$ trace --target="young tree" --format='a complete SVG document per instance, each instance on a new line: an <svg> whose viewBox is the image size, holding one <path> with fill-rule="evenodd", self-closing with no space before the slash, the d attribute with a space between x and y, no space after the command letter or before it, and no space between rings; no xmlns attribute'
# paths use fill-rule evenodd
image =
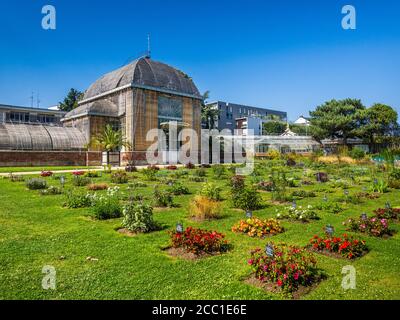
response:
<svg viewBox="0 0 400 320"><path fill-rule="evenodd" d="M348 138L356 137L356 130L359 126L360 122L358 115L359 112L366 110L360 100L352 99L345 99L343 100L331 100L317 107L315 111L310 112L311 118L311 132L315 139L319 141L326 138L336 139L335 138L343 139L343 141L346 145Z"/></svg>
<svg viewBox="0 0 400 320"><path fill-rule="evenodd" d="M130 150L131 146L130 143L126 139L123 134L121 130L114 130L111 125L107 124L102 133L92 139L90 143L91 147L99 148L104 151L109 152L119 151L120 148L125 147Z"/></svg>
<svg viewBox="0 0 400 320"><path fill-rule="evenodd" d="M214 129L215 127L215 120L218 119L219 114L219 110L209 105L206 105L206 100L210 99L209 98L209 91L206 91L203 95L203 102L201 108L201 114L202 122L205 123L205 129Z"/></svg>
<svg viewBox="0 0 400 320"><path fill-rule="evenodd" d="M84 94L81 92L73 88L71 88L64 100L63 102L59 102L60 107L60 110L68 112L78 107L78 103L81 99L82 100Z"/></svg>
<svg viewBox="0 0 400 320"><path fill-rule="evenodd" d="M368 142L369 146L371 152L377 152L377 144L385 142L386 138L392 136L394 131L398 128L397 120L398 116L397 112L391 107L383 104L378 103L373 105L369 108L358 113L357 117L361 125L356 131L356 133L359 137L364 139Z"/></svg>

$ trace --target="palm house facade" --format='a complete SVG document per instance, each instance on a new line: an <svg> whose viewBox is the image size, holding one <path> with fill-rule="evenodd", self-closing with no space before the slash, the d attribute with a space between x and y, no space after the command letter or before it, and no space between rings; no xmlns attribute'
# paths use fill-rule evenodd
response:
<svg viewBox="0 0 400 320"><path fill-rule="evenodd" d="M123 149L123 162L130 158L140 162L145 160L146 151L154 141L148 141L146 135L152 129L166 129L171 121L176 122L180 128L190 128L195 130L200 138L201 120L201 108L202 98L197 88L190 77L184 73L172 67L145 57L136 60L121 68L106 74L91 85L85 93L84 97L77 108L65 115L62 121L65 127L77 128L84 136L87 142L100 133L108 123L115 128L121 129L131 146L130 150Z"/></svg>

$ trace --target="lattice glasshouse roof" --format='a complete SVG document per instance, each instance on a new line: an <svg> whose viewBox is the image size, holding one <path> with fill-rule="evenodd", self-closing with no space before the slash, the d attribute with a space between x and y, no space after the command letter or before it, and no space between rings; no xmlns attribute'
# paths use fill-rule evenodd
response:
<svg viewBox="0 0 400 320"><path fill-rule="evenodd" d="M63 127L23 124L0 123L0 150L35 150L39 151L46 150L83 150L86 143L86 140L83 134L78 129L70 127Z"/></svg>
<svg viewBox="0 0 400 320"><path fill-rule="evenodd" d="M120 68L105 75L92 84L86 92L83 100L91 98L111 90L131 84L156 88L172 91L183 94L196 96L200 98L200 94L192 79L182 72L170 66L163 63L154 61L149 58L140 58Z"/></svg>

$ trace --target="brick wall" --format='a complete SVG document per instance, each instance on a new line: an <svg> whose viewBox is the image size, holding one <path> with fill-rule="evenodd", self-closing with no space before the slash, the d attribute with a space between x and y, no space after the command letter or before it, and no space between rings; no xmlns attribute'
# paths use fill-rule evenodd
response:
<svg viewBox="0 0 400 320"><path fill-rule="evenodd" d="M19 166L87 166L85 165L94 166L101 165L101 152L90 152L68 151L64 152L56 151L15 151L0 151L0 166L4 167Z"/></svg>

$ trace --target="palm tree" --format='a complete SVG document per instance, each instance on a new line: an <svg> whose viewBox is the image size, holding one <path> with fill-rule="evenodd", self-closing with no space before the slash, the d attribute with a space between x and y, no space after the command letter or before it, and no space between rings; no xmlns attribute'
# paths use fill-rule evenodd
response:
<svg viewBox="0 0 400 320"><path fill-rule="evenodd" d="M203 95L203 102L201 108L201 114L202 122L205 123L205 128L208 129L214 129L215 127L215 120L218 118L219 114L219 110L214 108L210 105L206 105L206 102L209 98L209 91L206 91Z"/></svg>
<svg viewBox="0 0 400 320"><path fill-rule="evenodd" d="M111 125L108 124L104 129L104 131L93 139L90 144L91 146L100 148L103 151L107 152L107 163L109 160L109 152L118 152L123 147L124 147L130 150L131 149L131 145L126 139L123 134L121 130L114 130Z"/></svg>

